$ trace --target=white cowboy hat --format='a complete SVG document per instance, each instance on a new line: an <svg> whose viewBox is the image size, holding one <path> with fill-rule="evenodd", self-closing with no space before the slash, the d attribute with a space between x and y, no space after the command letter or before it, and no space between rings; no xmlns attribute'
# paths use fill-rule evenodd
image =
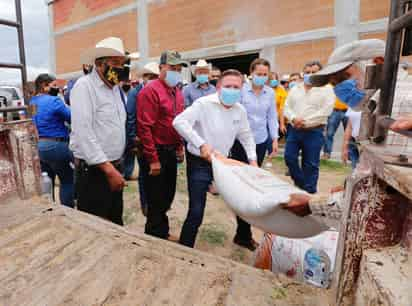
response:
<svg viewBox="0 0 412 306"><path fill-rule="evenodd" d="M193 75L194 75L197 69L201 68L206 69L204 68L211 70L212 65L211 64L206 62L206 60L202 59L200 59L196 64L191 66L191 71Z"/></svg>
<svg viewBox="0 0 412 306"><path fill-rule="evenodd" d="M160 71L159 70L159 64L156 62L150 62L143 66L143 67L140 72L140 75L149 74L154 74L159 75Z"/></svg>
<svg viewBox="0 0 412 306"><path fill-rule="evenodd" d="M118 56L125 57L125 51L124 47L123 42L120 38L114 37L110 37L105 39L104 39L96 44L96 46L85 51L81 56L81 64L86 64L93 65L96 59L104 57L113 57Z"/></svg>

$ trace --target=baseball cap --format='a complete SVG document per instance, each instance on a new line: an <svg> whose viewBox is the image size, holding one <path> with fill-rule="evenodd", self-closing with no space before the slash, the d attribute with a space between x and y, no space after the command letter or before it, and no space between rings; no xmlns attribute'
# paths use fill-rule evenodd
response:
<svg viewBox="0 0 412 306"><path fill-rule="evenodd" d="M323 69L312 75L311 74L310 81L313 86L323 86L329 83L329 76L345 69L357 61L362 61L372 59L376 57L384 56L385 50L385 45L384 41L377 39L367 39L365 40L359 40L343 45L340 47L336 48L330 56L327 64Z"/></svg>
<svg viewBox="0 0 412 306"><path fill-rule="evenodd" d="M160 64L179 65L179 64L183 65L188 66L188 62L182 59L182 58L179 52L171 50L167 50L167 51L162 52L160 59Z"/></svg>

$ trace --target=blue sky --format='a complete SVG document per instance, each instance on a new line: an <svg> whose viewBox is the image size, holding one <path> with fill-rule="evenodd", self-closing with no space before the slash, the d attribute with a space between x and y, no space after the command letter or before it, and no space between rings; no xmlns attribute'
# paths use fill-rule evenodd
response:
<svg viewBox="0 0 412 306"><path fill-rule="evenodd" d="M25 43L26 59L28 70L28 74L29 80L33 80L37 74L48 71L49 67L49 37L48 10L44 0L21 0L22 4L23 22ZM0 62L18 62L17 35L16 31L12 28L0 26L0 36L1 40L0 57ZM0 0L0 18L4 19L15 20L14 0ZM0 69L0 83L14 83L20 79L18 71Z"/></svg>

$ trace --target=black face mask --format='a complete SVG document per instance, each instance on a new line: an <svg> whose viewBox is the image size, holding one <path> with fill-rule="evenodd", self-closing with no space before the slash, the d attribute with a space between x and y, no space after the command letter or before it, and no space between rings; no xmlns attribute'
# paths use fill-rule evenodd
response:
<svg viewBox="0 0 412 306"><path fill-rule="evenodd" d="M83 68L84 75L86 75L90 73L89 69L85 68Z"/></svg>
<svg viewBox="0 0 412 306"><path fill-rule="evenodd" d="M104 71L104 77L108 83L109 82L113 86L118 84L120 80L120 76L121 76L123 72L123 68L119 68L110 66L111 65L106 65L106 67Z"/></svg>
<svg viewBox="0 0 412 306"><path fill-rule="evenodd" d="M57 87L50 87L49 92L48 91L49 95L53 96L57 96L59 92L59 88Z"/></svg>
<svg viewBox="0 0 412 306"><path fill-rule="evenodd" d="M126 84L122 85L122 88L124 92L128 92L130 90L131 86L130 84Z"/></svg>
<svg viewBox="0 0 412 306"><path fill-rule="evenodd" d="M216 87L217 85L218 80L217 79L213 79L209 81L209 83Z"/></svg>

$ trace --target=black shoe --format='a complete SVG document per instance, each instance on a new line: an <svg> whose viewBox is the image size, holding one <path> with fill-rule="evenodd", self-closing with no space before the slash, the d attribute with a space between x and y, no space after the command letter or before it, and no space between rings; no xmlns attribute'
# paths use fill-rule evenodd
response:
<svg viewBox="0 0 412 306"><path fill-rule="evenodd" d="M246 241L244 240L239 239L236 235L233 240L233 243L237 244L237 245L248 249L251 251L255 251L256 249L259 245L252 237L251 239Z"/></svg>

